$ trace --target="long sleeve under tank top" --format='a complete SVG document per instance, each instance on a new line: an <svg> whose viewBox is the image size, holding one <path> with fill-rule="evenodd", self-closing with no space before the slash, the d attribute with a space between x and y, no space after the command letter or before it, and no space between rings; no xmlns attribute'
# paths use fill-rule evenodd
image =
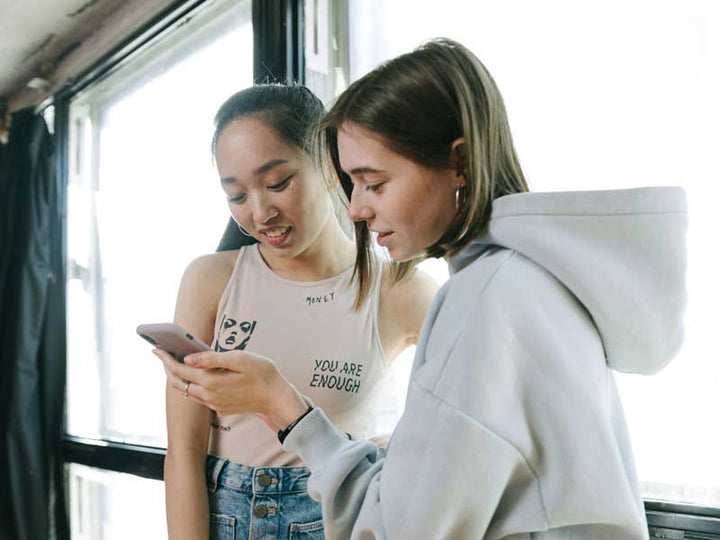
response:
<svg viewBox="0 0 720 540"><path fill-rule="evenodd" d="M331 278L315 282L298 282L285 279L274 273L262 258L257 244L240 250L232 273L219 303L216 317L213 350L220 352L243 350L268 357L275 362L283 375L317 406L322 408L337 428L356 437L364 437L378 393L388 368L379 336L377 323L381 274L378 264L368 299L357 312L351 309L357 292L352 280L353 267ZM275 433L255 415L213 415L209 453L250 466L294 466L303 464L298 457L284 450Z"/></svg>

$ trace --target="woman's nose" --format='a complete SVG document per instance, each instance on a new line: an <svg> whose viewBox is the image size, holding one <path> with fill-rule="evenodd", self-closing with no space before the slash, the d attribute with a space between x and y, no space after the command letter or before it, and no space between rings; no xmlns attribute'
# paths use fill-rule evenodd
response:
<svg viewBox="0 0 720 540"><path fill-rule="evenodd" d="M255 222L259 224L265 224L280 213L276 206L272 203L271 199L264 194L262 194L256 197L253 197L253 217Z"/></svg>
<svg viewBox="0 0 720 540"><path fill-rule="evenodd" d="M349 218L353 221L367 221L373 217L374 213L372 209L363 199L362 195L358 193L358 189L353 189L350 200L349 211Z"/></svg>

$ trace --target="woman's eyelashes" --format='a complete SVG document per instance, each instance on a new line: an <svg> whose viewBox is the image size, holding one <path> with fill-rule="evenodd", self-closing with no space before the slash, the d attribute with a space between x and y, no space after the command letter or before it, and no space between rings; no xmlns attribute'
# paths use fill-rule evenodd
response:
<svg viewBox="0 0 720 540"><path fill-rule="evenodd" d="M278 192L282 191L287 188L296 174L293 173L277 183L266 186L266 190L267 189L274 192ZM240 193L232 197L228 197L228 203L241 204L245 201L247 197L247 193Z"/></svg>
<svg viewBox="0 0 720 540"><path fill-rule="evenodd" d="M378 192L380 188L384 185L385 182L380 182L378 183L372 184L368 184L364 187L366 191L374 192Z"/></svg>
<svg viewBox="0 0 720 540"><path fill-rule="evenodd" d="M294 176L294 174L291 174L279 182L275 184L267 186L267 189L274 191L281 191L285 189L290 183Z"/></svg>
<svg viewBox="0 0 720 540"><path fill-rule="evenodd" d="M239 204L245 201L246 197L246 193L241 193L233 197L228 197L228 202L230 203Z"/></svg>

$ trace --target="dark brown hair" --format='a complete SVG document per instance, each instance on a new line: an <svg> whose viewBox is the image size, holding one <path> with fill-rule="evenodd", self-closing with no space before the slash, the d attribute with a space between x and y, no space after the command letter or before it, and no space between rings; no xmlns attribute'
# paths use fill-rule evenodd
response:
<svg viewBox="0 0 720 540"><path fill-rule="evenodd" d="M274 130L284 142L301 150L307 154L312 154L312 139L317 126L325 111L322 102L307 87L297 84L280 84L272 83L255 85L235 93L224 102L216 113L214 121L215 128L211 144L211 151L214 159L219 136L227 125L240 118L255 117Z"/></svg>

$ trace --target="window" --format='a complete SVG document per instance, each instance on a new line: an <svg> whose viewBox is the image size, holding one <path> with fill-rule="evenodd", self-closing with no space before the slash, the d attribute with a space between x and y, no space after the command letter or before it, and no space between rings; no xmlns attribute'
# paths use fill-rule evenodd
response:
<svg viewBox="0 0 720 540"><path fill-rule="evenodd" d="M71 526L71 535L74 540L118 540L130 538L167 538L167 533L165 520L164 487L161 482L146 479L131 475L73 464L68 465L69 503Z"/></svg>
<svg viewBox="0 0 720 540"><path fill-rule="evenodd" d="M711 246L716 245L715 204L720 195L717 127L720 111L713 96L720 95L720 50L712 45L720 28L720 10L714 2L682 2L678 0L622 2L618 0L591 5L568 0L497 2L446 1L441 3L400 0L392 2L348 0L349 31L347 65L351 82L383 61L412 49L426 39L442 36L458 40L476 53L492 72L504 96L517 149L533 191L612 189L652 185L681 185L686 189L690 214L688 238L688 295L685 345L675 360L656 377L617 375L633 442L639 476L645 497L720 507L720 433L711 423L712 411L720 410L720 366L717 359L713 324L719 293L720 260ZM398 361L397 406L401 403L410 361ZM446 277L437 265L427 270L442 282Z"/></svg>
<svg viewBox="0 0 720 540"><path fill-rule="evenodd" d="M167 35L117 67L105 78L72 98L69 127L67 328L68 332L67 429L70 436L158 447L166 446L165 411L165 373L149 347L134 332L139 323L171 321L181 274L193 258L216 249L230 216L210 155L214 112L229 95L253 83L253 35L250 0L211 2L179 23ZM74 534L79 538L165 537L164 486L159 482L76 465L68 466ZM129 509L141 519L128 521Z"/></svg>
<svg viewBox="0 0 720 540"><path fill-rule="evenodd" d="M142 322L170 321L182 271L195 256L214 251L230 216L216 178L210 152L213 116L218 106L233 92L252 84L252 32L248 2L243 2L223 17L208 13L191 27L184 27L159 46L74 100L71 111L74 149L71 153L68 223L69 280L68 287L68 433L75 435L162 446L166 444L164 409L165 374L148 347L135 333L135 327Z"/></svg>

